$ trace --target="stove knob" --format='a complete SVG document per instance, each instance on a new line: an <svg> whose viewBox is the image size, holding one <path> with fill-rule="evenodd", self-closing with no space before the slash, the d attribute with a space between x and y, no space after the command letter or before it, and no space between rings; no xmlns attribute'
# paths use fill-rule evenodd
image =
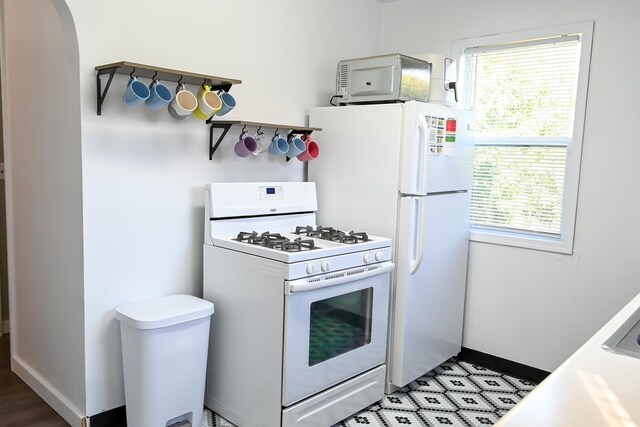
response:
<svg viewBox="0 0 640 427"><path fill-rule="evenodd" d="M375 257L376 261L380 262L381 261L384 259L384 253L382 251L378 251L375 253Z"/></svg>
<svg viewBox="0 0 640 427"><path fill-rule="evenodd" d="M316 269L314 264L312 263L310 263L306 265L306 270L307 274L314 274Z"/></svg>
<svg viewBox="0 0 640 427"><path fill-rule="evenodd" d="M321 268L322 272L326 272L330 270L330 265L328 261L323 261L321 264Z"/></svg>
<svg viewBox="0 0 640 427"><path fill-rule="evenodd" d="M363 256L363 260L365 264L368 264L372 262L372 257L371 253L367 253Z"/></svg>

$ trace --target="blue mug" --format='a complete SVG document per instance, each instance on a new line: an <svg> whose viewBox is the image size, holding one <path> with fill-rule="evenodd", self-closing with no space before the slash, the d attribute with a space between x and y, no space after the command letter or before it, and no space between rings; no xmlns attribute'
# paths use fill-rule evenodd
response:
<svg viewBox="0 0 640 427"><path fill-rule="evenodd" d="M275 135L272 139L272 142L268 150L269 154L274 156L283 155L288 152L289 146L285 138L284 138L279 135Z"/></svg>
<svg viewBox="0 0 640 427"><path fill-rule="evenodd" d="M150 92L148 87L142 82L137 79L137 77L131 77L128 83L124 94L123 99L126 105L130 107L135 107L141 104L147 100L150 96Z"/></svg>
<svg viewBox="0 0 640 427"><path fill-rule="evenodd" d="M300 138L294 135L289 139L288 146L288 150L286 154L288 158L293 158L301 154L306 150L306 146L304 141Z"/></svg>
<svg viewBox="0 0 640 427"><path fill-rule="evenodd" d="M150 110L157 110L167 105L172 99L173 95L169 88L158 81L153 81L149 87L150 96L146 99L145 103Z"/></svg>
<svg viewBox="0 0 640 427"><path fill-rule="evenodd" d="M216 114L216 116L222 116L230 112L236 105L235 99L232 95L227 92L222 91L218 93L219 96L222 102L222 106L220 110Z"/></svg>

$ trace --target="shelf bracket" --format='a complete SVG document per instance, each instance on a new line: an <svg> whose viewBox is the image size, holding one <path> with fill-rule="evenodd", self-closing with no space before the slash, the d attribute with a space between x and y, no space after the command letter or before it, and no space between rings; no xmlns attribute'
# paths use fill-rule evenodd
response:
<svg viewBox="0 0 640 427"><path fill-rule="evenodd" d="M214 154L218 148L220 144L232 126L231 124L220 124L212 122L210 124L210 140L209 155L209 159L212 160ZM222 133L214 144L213 139L213 128L218 129L223 129Z"/></svg>
<svg viewBox="0 0 640 427"><path fill-rule="evenodd" d="M97 82L96 81L97 93L97 115L101 115L101 108L107 93L109 89L117 69L117 67L113 67L115 68L104 69L97 72L96 76ZM104 91L102 91L102 83L101 76L108 73L109 77L105 86Z"/></svg>
<svg viewBox="0 0 640 427"><path fill-rule="evenodd" d="M208 82L210 83L211 90L214 91L222 90L225 92L229 92L232 86L232 84L227 84L213 85L212 82Z"/></svg>
<svg viewBox="0 0 640 427"><path fill-rule="evenodd" d="M287 137L287 142L293 135L297 135L301 134L304 135L308 135L312 133L314 131L310 130L305 130L295 129L291 129ZM286 162L288 162L292 159L291 158L287 156L286 158Z"/></svg>

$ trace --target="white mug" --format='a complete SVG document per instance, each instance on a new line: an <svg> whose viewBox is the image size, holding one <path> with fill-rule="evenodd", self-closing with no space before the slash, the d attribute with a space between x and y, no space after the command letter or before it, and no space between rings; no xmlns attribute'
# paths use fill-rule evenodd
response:
<svg viewBox="0 0 640 427"><path fill-rule="evenodd" d="M169 113L175 118L180 120L192 114L197 107L198 103L196 96L190 91L185 88L184 84L180 84L176 89L176 94L171 102L169 106Z"/></svg>

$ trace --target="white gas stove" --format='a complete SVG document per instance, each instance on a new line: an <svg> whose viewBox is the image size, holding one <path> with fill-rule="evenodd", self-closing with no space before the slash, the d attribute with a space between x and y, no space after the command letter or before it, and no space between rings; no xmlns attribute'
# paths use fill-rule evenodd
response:
<svg viewBox="0 0 640 427"><path fill-rule="evenodd" d="M342 231L329 226L316 226L315 211L317 207L315 183L290 182L270 184L258 183L212 183L207 186L208 200L205 207L205 243L290 264L287 268L287 279L298 278L305 276L391 260L391 239L372 236L363 231ZM340 256L332 261L328 258ZM344 254L354 254L345 258Z"/></svg>
<svg viewBox="0 0 640 427"><path fill-rule="evenodd" d="M356 229L344 231L316 224L316 192L314 183L213 183L206 186L204 264L204 298L215 302L217 310L212 326L207 388L204 404L238 425L276 427L331 425L382 398L384 387L390 276L393 269L391 241Z"/></svg>

